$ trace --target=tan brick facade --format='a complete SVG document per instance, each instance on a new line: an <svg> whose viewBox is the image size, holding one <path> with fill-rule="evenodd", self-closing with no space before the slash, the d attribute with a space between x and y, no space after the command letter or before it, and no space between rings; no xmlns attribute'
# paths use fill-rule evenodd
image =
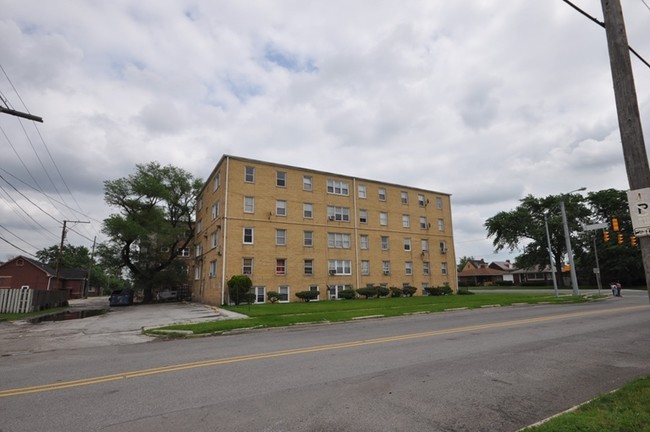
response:
<svg viewBox="0 0 650 432"><path fill-rule="evenodd" d="M317 171L224 155L210 176L198 200L193 293L196 300L215 305L229 303L227 281L235 274L249 274L261 303L269 291L281 292L283 301L296 301L295 292L317 289L320 300L336 297L341 289L381 285L388 287L414 286L421 295L423 287L447 284L455 291L457 283L449 194Z"/></svg>

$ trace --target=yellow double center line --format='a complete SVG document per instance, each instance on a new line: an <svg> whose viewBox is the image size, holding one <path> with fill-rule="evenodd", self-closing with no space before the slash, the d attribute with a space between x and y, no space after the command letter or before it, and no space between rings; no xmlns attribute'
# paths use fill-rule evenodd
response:
<svg viewBox="0 0 650 432"><path fill-rule="evenodd" d="M216 366L227 364L324 351L337 350L384 343L452 334L470 332L480 330L517 326L543 322L615 313L646 309L648 305L601 310L571 313L485 324L467 326L402 335L339 343L253 354L172 365L81 379L34 386L3 390L0 391L0 398L37 393L136 378L197 368Z"/></svg>

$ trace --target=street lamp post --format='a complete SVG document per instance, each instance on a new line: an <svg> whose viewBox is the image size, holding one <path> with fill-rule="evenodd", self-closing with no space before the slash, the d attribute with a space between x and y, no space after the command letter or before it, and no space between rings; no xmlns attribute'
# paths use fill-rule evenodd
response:
<svg viewBox="0 0 650 432"><path fill-rule="evenodd" d="M551 244L549 230L548 226L547 213L544 213L545 228L546 232L547 242L547 246L549 257L550 266L555 296L558 297L558 288L555 271L552 252L551 248Z"/></svg>
<svg viewBox="0 0 650 432"><path fill-rule="evenodd" d="M574 297L575 296L579 295L579 291L572 250L569 231L567 220L564 198L562 198L560 202L560 206L562 218L565 237L567 252L569 261L571 281L573 293ZM568 195L574 192L582 191L586 190L586 187L582 187L570 192L564 195Z"/></svg>

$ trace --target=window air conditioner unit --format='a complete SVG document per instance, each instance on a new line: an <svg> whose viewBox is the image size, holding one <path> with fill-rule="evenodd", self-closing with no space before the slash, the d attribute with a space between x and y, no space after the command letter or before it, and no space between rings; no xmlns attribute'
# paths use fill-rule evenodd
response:
<svg viewBox="0 0 650 432"><path fill-rule="evenodd" d="M336 270L332 269L330 270L329 271L329 275L331 275L332 276L336 274Z"/></svg>
<svg viewBox="0 0 650 432"><path fill-rule="evenodd" d="M383 273L385 276L390 275L390 271L386 270L384 270Z"/></svg>
<svg viewBox="0 0 650 432"><path fill-rule="evenodd" d="M327 218L331 221L334 221L335 220L335 216L330 216Z"/></svg>
<svg viewBox="0 0 650 432"><path fill-rule="evenodd" d="M441 252L442 254L446 254L447 252L447 247L443 247L442 249L441 247Z"/></svg>

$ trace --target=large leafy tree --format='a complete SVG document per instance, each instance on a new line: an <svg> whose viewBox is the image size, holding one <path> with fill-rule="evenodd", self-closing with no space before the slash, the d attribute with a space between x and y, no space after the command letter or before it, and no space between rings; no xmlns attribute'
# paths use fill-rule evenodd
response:
<svg viewBox="0 0 650 432"><path fill-rule="evenodd" d="M113 214L104 220L103 232L108 235L112 244L107 247L119 250L122 265L128 268L131 273L135 287L143 289L145 302L151 302L153 298L153 288L167 283L166 276L177 259L180 250L186 248L193 239L193 220L196 198L202 186L202 182L183 169L169 165L163 166L156 162L136 165L136 172L126 177L104 182L106 203L120 210L118 214Z"/></svg>
<svg viewBox="0 0 650 432"><path fill-rule="evenodd" d="M554 265L558 274L557 280L562 283L561 271L566 253L566 244L559 204L564 201L572 244L578 238L577 233L583 223L587 222L591 213L582 196L574 194L552 195L542 198L537 198L529 195L520 200L520 205L513 210L500 212L485 221L488 238L492 237L495 251L506 249L510 251L518 250L523 253L516 258L515 265L520 268L528 268L538 265L542 268L549 263L548 244L545 227L545 217L547 222L550 235L551 251Z"/></svg>

